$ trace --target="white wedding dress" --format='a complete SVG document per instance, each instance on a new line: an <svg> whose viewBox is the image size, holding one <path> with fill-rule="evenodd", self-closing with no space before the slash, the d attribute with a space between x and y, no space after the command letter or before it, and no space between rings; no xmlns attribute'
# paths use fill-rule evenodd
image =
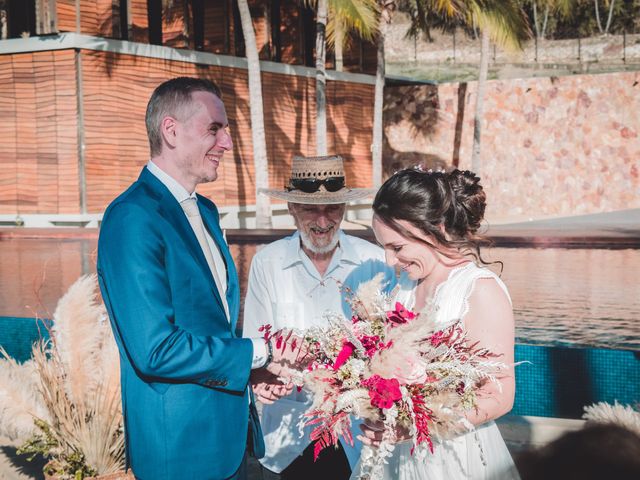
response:
<svg viewBox="0 0 640 480"><path fill-rule="evenodd" d="M443 442L434 441L434 454L427 452L425 457L411 455L412 442L404 442L396 445L392 455L384 467L383 479L388 480L507 480L520 478L510 454L495 423L491 421L477 427L474 431ZM436 320L443 328L459 319L463 319L468 310L468 299L472 292L477 278L494 278L508 296L508 292L503 282L490 270L468 263L451 271L448 279L437 287L434 296L434 302L437 307ZM412 287L399 291L397 300L410 309L415 305L415 295ZM352 473L351 480L359 479L359 463Z"/></svg>

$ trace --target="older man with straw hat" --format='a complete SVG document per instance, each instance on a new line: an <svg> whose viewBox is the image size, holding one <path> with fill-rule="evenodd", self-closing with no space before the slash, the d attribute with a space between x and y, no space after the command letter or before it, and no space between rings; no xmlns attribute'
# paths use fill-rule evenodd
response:
<svg viewBox="0 0 640 480"><path fill-rule="evenodd" d="M289 181L283 190L269 189L261 191L271 197L288 202L288 209L294 220L297 231L292 235L268 245L254 256L251 266L244 310L244 337L258 336L261 325L270 324L274 329L287 328L303 329L326 324L323 314L328 310L349 314L341 289L344 284L353 288L383 271L391 281L394 275L385 264L382 249L362 239L346 234L339 228L344 216L346 203L372 195L372 190L347 187L343 160L339 155L315 157L294 156ZM256 371L252 378L255 393L262 404L261 420L266 446L266 455L261 461L262 465L272 472L279 473L281 479L347 479L359 456L359 445L353 446L342 444L339 449L324 449L314 464L313 447L309 443L309 428L301 435L298 426L302 415L310 404L309 395L304 390L291 392L292 386L282 385L276 392L267 372ZM276 402L284 391L291 393Z"/></svg>

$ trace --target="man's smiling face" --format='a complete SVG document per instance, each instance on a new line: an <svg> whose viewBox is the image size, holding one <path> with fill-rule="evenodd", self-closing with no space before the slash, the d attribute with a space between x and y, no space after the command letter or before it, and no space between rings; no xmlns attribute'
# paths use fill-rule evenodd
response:
<svg viewBox="0 0 640 480"><path fill-rule="evenodd" d="M179 140L176 146L179 156L182 170L189 179L197 184L215 181L218 176L218 168L225 152L232 149L233 145L228 129L228 122L226 112L222 100L213 93L199 91L192 93L192 101L186 117L178 120Z"/></svg>
<svg viewBox="0 0 640 480"><path fill-rule="evenodd" d="M339 228L344 216L345 208L345 204L337 204L319 205L288 203L289 211L293 217L297 228L300 233L303 245L305 247L313 253L329 253L337 246Z"/></svg>

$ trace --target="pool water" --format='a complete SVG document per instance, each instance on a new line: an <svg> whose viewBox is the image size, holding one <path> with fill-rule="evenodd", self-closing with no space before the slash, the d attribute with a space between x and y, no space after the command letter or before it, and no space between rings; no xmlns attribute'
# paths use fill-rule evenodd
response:
<svg viewBox="0 0 640 480"><path fill-rule="evenodd" d="M487 259L505 262L502 277L510 290L516 319L516 362L524 362L516 368L516 396L512 414L580 419L584 405L601 401L634 404L640 399L640 256L637 250L496 248L486 253ZM48 334L43 322L34 318L51 318L58 299L81 274L95 272L96 239L51 240L21 239L17 240L0 240L0 343L17 361L29 358L31 341ZM243 297L250 264L259 244L231 244L241 282L241 293Z"/></svg>
<svg viewBox="0 0 640 480"><path fill-rule="evenodd" d="M640 250L495 248L488 251L486 257L491 260L501 260L504 264L502 277L511 292L516 320L517 343L556 346L584 346L633 350L640 351ZM57 301L70 285L83 273L95 272L96 240L90 239L18 239L12 240L0 240L0 323L6 317L29 318L51 318ZM250 263L258 244L241 244L230 245L241 280L241 291L244 296Z"/></svg>

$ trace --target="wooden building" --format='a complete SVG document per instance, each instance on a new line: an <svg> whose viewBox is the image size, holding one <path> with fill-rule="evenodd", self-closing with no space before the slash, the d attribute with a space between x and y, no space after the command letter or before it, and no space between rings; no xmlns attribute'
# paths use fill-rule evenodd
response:
<svg viewBox="0 0 640 480"><path fill-rule="evenodd" d="M0 226L35 215L58 219L58 224L94 224L110 201L136 178L149 156L144 122L144 109L154 86L173 76L186 75L212 79L221 86L235 146L221 167L221 178L198 189L225 209L250 209L255 202L255 190L246 62L237 6L234 0L0 0L2 39L0 43L0 116L4 119L0 147ZM250 1L261 60L270 185L278 187L284 184L293 154L315 154L315 69L310 67L314 62L315 29L313 12L295 0ZM375 47L355 39L345 54L345 72L329 70L327 90L329 151L344 155L350 183L362 187L371 186L371 142ZM333 68L333 59L328 55L327 68Z"/></svg>

